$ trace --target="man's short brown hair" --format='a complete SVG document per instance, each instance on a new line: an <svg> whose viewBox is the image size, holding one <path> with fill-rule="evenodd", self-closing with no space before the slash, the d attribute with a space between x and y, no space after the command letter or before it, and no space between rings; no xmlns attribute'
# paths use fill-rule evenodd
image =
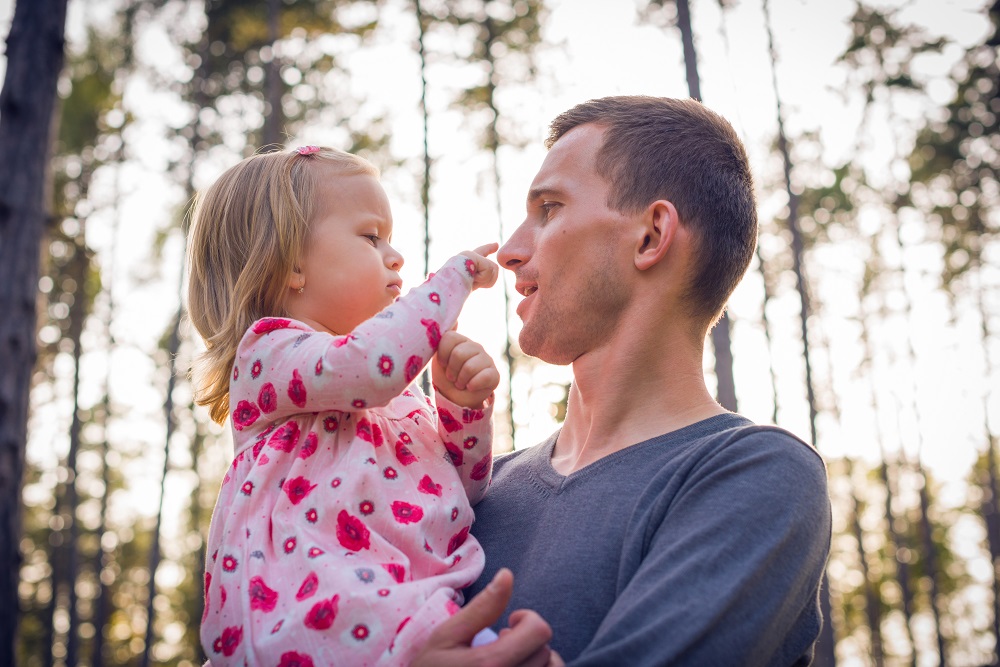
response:
<svg viewBox="0 0 1000 667"><path fill-rule="evenodd" d="M728 121L695 100L636 96L618 96L592 100L573 107L553 120L545 144L548 149L562 136L575 127L591 123L605 128L604 140L597 157L597 172L610 183L609 208L635 214L661 198L675 205L681 223L694 232L698 241L696 267L687 292L693 314L707 318L712 325L724 310L726 302L747 269L755 249L757 237L756 204L751 174L744 146Z"/></svg>

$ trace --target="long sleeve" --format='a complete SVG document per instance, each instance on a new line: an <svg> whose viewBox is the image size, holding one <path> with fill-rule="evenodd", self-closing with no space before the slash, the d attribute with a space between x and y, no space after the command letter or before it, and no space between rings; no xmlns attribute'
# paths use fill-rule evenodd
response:
<svg viewBox="0 0 1000 667"><path fill-rule="evenodd" d="M489 399L488 406L482 409L471 409L454 404L438 392L435 399L437 409L438 431L444 443L449 458L458 471L470 503L474 505L483 497L490 482L492 470L492 424L493 396Z"/></svg>
<svg viewBox="0 0 1000 667"><path fill-rule="evenodd" d="M402 392L420 373L436 349L442 333L453 326L472 286L472 278L461 255L451 259L432 277L347 335L338 337L306 329L292 319L268 318L257 321L244 337L237 354L237 368L232 379L230 400L234 428L239 431L260 419L276 422L294 414L335 410L346 411L383 407Z"/></svg>

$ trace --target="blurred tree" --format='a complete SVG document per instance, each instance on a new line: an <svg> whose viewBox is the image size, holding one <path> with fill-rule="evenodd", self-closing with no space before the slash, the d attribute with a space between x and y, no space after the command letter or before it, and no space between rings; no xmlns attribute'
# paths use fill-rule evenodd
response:
<svg viewBox="0 0 1000 667"><path fill-rule="evenodd" d="M489 152L491 159L491 174L498 220L498 237L504 238L500 161L499 154L501 146L523 146L524 140L515 134L512 123L505 124L501 108L501 89L514 84L523 85L532 81L536 73L536 52L542 40L541 29L547 13L543 0L438 0L434 3L423 0L418 6L421 19L421 34L436 30L450 30L451 39L469 44L469 54L463 60L480 70L479 82L461 91L456 100L456 106L483 125L478 142L482 149ZM508 389L512 387L518 354L513 345L509 327L510 295L506 280L501 280L503 286L505 321L505 335L504 353L507 370ZM512 449L516 433L512 400L512 393L508 391L509 402L507 409L509 436Z"/></svg>
<svg viewBox="0 0 1000 667"><path fill-rule="evenodd" d="M7 68L0 99L0 189L0 293L0 309L5 315L0 326L0 375L5 379L0 385L0 515L0 589L0 664L14 664L17 620L21 530L20 509L31 375L35 359L36 296L39 273L40 244L46 219L45 186L57 81L62 65L67 0L40 0L17 3L7 42Z"/></svg>

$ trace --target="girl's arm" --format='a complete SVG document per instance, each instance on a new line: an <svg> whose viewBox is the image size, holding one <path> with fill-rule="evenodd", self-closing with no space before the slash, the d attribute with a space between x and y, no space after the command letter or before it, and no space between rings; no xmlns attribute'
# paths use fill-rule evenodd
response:
<svg viewBox="0 0 1000 667"><path fill-rule="evenodd" d="M417 377L439 345L442 333L452 328L473 286L475 269L467 257L459 255L451 259L425 282L347 335L339 337L305 328L299 323L289 319L269 318L257 321L245 336L238 351L231 387L230 404L235 429L242 430L260 419L275 421L303 412L346 411L385 406Z"/></svg>
<svg viewBox="0 0 1000 667"><path fill-rule="evenodd" d="M456 468L459 474L471 505L475 505L483 497L490 482L492 471L492 441L493 437L492 418L494 400L492 394L481 409L468 408L449 401L438 389L435 398L439 433L444 443L448 457Z"/></svg>

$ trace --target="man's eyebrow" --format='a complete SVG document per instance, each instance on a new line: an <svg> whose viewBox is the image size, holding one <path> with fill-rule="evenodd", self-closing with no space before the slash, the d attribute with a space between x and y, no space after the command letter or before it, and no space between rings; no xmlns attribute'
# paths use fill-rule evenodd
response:
<svg viewBox="0 0 1000 667"><path fill-rule="evenodd" d="M544 186L542 187L534 188L530 189L527 195L527 201L530 202L549 196L555 196L557 197L562 196L562 191L554 187L548 186Z"/></svg>

